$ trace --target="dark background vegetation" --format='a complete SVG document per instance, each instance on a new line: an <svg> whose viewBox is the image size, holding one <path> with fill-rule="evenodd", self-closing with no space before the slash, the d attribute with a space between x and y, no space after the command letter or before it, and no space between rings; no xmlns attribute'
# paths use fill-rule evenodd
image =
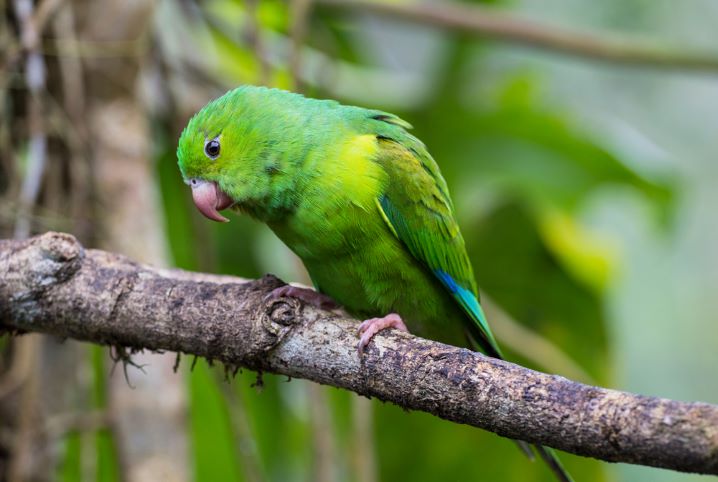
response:
<svg viewBox="0 0 718 482"><path fill-rule="evenodd" d="M151 1L16 0L0 2L0 236L22 237L52 229L74 233L85 245L118 251L152 264L253 277L272 272L287 280L307 281L300 263L264 226L237 216L227 225L213 224L196 214L176 166L176 141L189 116L209 100L242 83L263 84L393 112L410 122L438 161L449 183L492 324L511 361L589 383L674 398L718 402L715 368L718 361L715 287L718 281L716 161L718 120L717 59L699 72L667 62L661 67L621 64L512 45L510 36L493 40L387 16L367 8L352 9L303 1ZM105 349L30 336L2 340L0 356L0 480L397 481L550 481L552 475L540 464L529 464L511 442L494 435L307 382L241 372L228 384L223 368L184 358L173 375L174 356L135 355L144 372L128 366L131 389ZM513 0L478 5L538 22L544 30L598 31L599 38L624 38L627 46L652 42L658 55L716 49L718 5L708 0L603 0ZM699 477L638 467L617 466L565 454L565 464L578 481L695 480Z"/></svg>

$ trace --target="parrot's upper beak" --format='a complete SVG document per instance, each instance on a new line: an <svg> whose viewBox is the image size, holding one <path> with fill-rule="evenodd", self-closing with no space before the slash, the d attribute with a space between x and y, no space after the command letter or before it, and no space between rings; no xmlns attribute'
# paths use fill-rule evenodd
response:
<svg viewBox="0 0 718 482"><path fill-rule="evenodd" d="M234 202L230 196L220 189L216 182L195 179L191 179L189 183L192 189L193 201L200 212L206 217L212 220L220 222L227 222L230 221L218 212L231 206Z"/></svg>

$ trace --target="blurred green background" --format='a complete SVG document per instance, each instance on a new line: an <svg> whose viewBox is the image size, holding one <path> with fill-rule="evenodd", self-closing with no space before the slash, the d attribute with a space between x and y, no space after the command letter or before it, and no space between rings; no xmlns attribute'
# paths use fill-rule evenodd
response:
<svg viewBox="0 0 718 482"><path fill-rule="evenodd" d="M687 52L713 49L717 60L703 72L603 62L442 29L364 9L302 1L158 1L139 6L106 0L99 2L0 2L4 12L0 42L7 47L1 69L0 232L5 238L53 229L73 232L86 244L144 257L113 243L113 213L126 207L122 190L107 192L103 175L124 165L94 166L121 157L114 143L131 150L140 137L150 202L158 206L152 225L123 223L124 232L141 240L150 230L166 264L185 269L257 277L268 271L293 282L306 280L301 264L263 225L235 216L226 226L208 222L196 213L176 165L176 141L188 117L206 102L240 83L264 84L396 113L411 123L438 162L448 182L491 321L510 359L526 366L594 384L651 395L718 403L718 317L717 180L718 74L718 4L710 0L521 0L484 2L483 7L537 22L547 30L597 31L603 39L620 35L639 44L648 38L667 54L675 43ZM510 440L374 401L370 403L347 392L265 374L259 388L256 375L243 370L228 384L222 368L184 358L180 365L183 399L179 424L186 423L186 458L172 462L184 466L184 475L166 476L166 480L229 481L551 481L552 477L542 464L528 462ZM72 426L44 444L50 455L35 480L155 480L129 473L116 418L106 425ZM561 457L577 481L689 481L700 477L641 467L606 463L565 454ZM115 413L109 381L111 366L104 349L83 347L78 362L86 378L76 391L86 393L77 410ZM23 3L36 19L45 8L47 29L37 43L23 44ZM100 122L92 113L121 101L133 103L133 114ZM11 472L19 451L0 442L0 468ZM7 379L20 350L5 340L2 375ZM22 385L8 396L0 392L3 415L17 412ZM44 61L41 86L33 85L37 59ZM131 384L150 376L128 367ZM33 197L27 180L34 175L40 180Z"/></svg>

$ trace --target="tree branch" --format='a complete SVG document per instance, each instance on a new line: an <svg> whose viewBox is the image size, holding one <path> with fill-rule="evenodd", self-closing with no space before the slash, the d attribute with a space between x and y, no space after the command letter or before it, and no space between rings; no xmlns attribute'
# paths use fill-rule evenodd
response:
<svg viewBox="0 0 718 482"><path fill-rule="evenodd" d="M626 462L708 474L718 474L718 406L642 396L579 384L558 376L548 375L462 349L396 332L378 334L360 359L356 350L356 322L300 303L293 299L265 300L266 294L283 283L270 275L256 281L151 268L107 252L83 249L72 236L51 232L26 241L0 241L0 327L6 330L36 331L103 344L155 350L168 350L193 354L220 361L231 367L242 367L313 380L392 402L408 409L425 411L450 421L472 425L508 437L551 446L569 452L615 462Z"/></svg>
<svg viewBox="0 0 718 482"><path fill-rule="evenodd" d="M455 32L485 37L534 48L614 63L668 69L678 69L700 71L718 71L718 52L697 51L650 39L572 30L562 27L525 19L487 7L446 2L438 3L406 3L382 2L375 0L317 0L317 4L337 9L354 10L426 24Z"/></svg>

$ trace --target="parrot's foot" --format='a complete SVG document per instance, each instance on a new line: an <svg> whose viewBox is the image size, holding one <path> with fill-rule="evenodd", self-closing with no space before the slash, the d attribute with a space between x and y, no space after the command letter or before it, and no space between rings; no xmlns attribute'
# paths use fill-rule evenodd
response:
<svg viewBox="0 0 718 482"><path fill-rule="evenodd" d="M284 285L284 286L274 289L264 300L277 299L283 297L289 297L301 300L305 303L318 308L328 310L334 310L340 308L339 304L335 302L332 298L326 295L309 288L305 288L289 285Z"/></svg>
<svg viewBox="0 0 718 482"><path fill-rule="evenodd" d="M391 313L383 317L367 319L360 324L359 328L360 340L357 347L360 355L362 355L364 349L370 342L374 335L383 330L390 328L392 328L403 331L408 333L408 329L399 315L395 313Z"/></svg>

